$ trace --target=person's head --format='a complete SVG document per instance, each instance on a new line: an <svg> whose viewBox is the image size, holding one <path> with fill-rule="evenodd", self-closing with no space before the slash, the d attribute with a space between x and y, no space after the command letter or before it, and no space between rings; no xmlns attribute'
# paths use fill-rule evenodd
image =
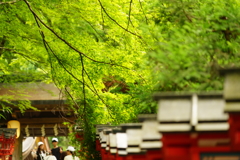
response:
<svg viewBox="0 0 240 160"><path fill-rule="evenodd" d="M37 151L45 150L44 149L44 143L42 142L38 142L38 150Z"/></svg>
<svg viewBox="0 0 240 160"><path fill-rule="evenodd" d="M52 141L53 146L56 147L58 144L58 139L57 138L53 138Z"/></svg>
<svg viewBox="0 0 240 160"><path fill-rule="evenodd" d="M74 147L70 146L68 146L67 151L67 155L73 155L74 150L75 151Z"/></svg>

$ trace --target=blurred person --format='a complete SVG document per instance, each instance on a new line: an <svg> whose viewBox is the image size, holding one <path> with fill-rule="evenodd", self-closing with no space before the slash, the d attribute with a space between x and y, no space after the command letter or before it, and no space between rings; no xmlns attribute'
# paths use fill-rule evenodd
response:
<svg viewBox="0 0 240 160"><path fill-rule="evenodd" d="M52 147L51 151L52 155L54 155L55 156L57 160L61 160L60 157L61 159L62 149L62 148L58 146L58 139L56 138L52 138L53 149Z"/></svg>
<svg viewBox="0 0 240 160"><path fill-rule="evenodd" d="M61 155L61 156L60 160L64 160L65 156L67 156L67 152L65 151L63 151Z"/></svg>
<svg viewBox="0 0 240 160"><path fill-rule="evenodd" d="M54 155L50 154L46 156L44 160L57 160L57 159Z"/></svg>
<svg viewBox="0 0 240 160"><path fill-rule="evenodd" d="M74 155L74 151L75 151L74 147L70 146L68 146L67 151L67 156L65 156L64 160L81 160L79 158Z"/></svg>
<svg viewBox="0 0 240 160"><path fill-rule="evenodd" d="M42 142L38 142L38 147L36 153L36 158L35 156L36 160L45 160L46 155L46 151L44 149L44 143Z"/></svg>
<svg viewBox="0 0 240 160"><path fill-rule="evenodd" d="M36 154L37 147L34 147L32 150L31 154L34 160L35 158L36 160L37 155Z"/></svg>

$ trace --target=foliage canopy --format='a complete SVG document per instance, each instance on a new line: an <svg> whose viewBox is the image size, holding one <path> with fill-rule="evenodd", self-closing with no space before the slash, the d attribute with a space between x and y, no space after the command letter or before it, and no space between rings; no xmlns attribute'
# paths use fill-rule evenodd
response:
<svg viewBox="0 0 240 160"><path fill-rule="evenodd" d="M78 0L67 1L53 0L42 0L34 1L20 0L18 1L4 1L0 3L0 79L2 83L12 83L20 81L43 81L47 83L54 82L68 97L72 107L78 115L79 119L77 124L84 126L85 141L81 144L89 151L92 159L96 158L93 143L88 143L94 139L94 124L105 123L118 124L133 121L138 113L154 113L156 105L151 99L151 93L157 90L163 91L170 90L176 91L183 90L215 90L222 89L222 79L217 75L217 70L228 65L239 66L240 54L239 35L240 31L239 27L240 15L239 10L240 4L238 0L155 0L123 0L119 1L97 0L82 1ZM2 110L7 110L6 106L2 106Z"/></svg>

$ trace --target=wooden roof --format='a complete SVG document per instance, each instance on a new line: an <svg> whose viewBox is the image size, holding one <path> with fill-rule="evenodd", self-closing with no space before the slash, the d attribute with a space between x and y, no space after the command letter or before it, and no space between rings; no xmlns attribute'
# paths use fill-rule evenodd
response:
<svg viewBox="0 0 240 160"><path fill-rule="evenodd" d="M43 128L47 136L56 136L56 131L54 133L54 128L57 129L58 134L57 136L66 136L69 131L67 126L63 125L63 122L69 122L74 125L76 118L77 118L72 109L69 108L67 102L66 98L62 92L53 84L48 84L40 82L38 83L26 83L4 84L0 84L0 95L9 95L15 98L11 102L16 102L19 100L30 100L32 106L39 110L26 110L23 114L16 106L11 106L13 110L12 114L7 116L5 121L0 123L0 125L6 125L7 121L11 119L16 119L20 122L21 126L21 132L24 136L43 136L42 132ZM29 135L26 134L26 129L29 134Z"/></svg>

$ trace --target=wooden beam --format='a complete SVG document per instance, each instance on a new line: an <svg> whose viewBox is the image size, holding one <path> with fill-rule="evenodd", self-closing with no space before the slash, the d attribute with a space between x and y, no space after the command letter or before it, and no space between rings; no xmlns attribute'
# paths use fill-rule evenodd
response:
<svg viewBox="0 0 240 160"><path fill-rule="evenodd" d="M70 118L20 118L17 120L21 123L19 124L29 124L27 125L34 124L54 124L58 123L69 122L74 123L77 118L73 117L68 117Z"/></svg>
<svg viewBox="0 0 240 160"><path fill-rule="evenodd" d="M68 106L68 105L55 106L51 105L31 105L37 109L37 110L30 109L23 111L26 112L58 112L56 111L65 112L73 112L74 110L69 107ZM12 106L13 110L13 112L21 112L18 107Z"/></svg>
<svg viewBox="0 0 240 160"><path fill-rule="evenodd" d="M50 109L52 110L48 109L39 110L41 109L37 110L39 111L33 110L28 110L24 111L24 113L29 112L73 112L73 110L67 109ZM19 110L14 110L14 112L22 112Z"/></svg>
<svg viewBox="0 0 240 160"><path fill-rule="evenodd" d="M41 108L52 108L50 109L57 108L68 108L69 105L65 104L43 104L33 105L32 103L32 106L40 109Z"/></svg>
<svg viewBox="0 0 240 160"><path fill-rule="evenodd" d="M35 105L31 104L31 106L32 106L39 109L63 109L70 108L68 106L70 105L64 104L41 104ZM8 106L14 109L18 109L18 107L16 106L10 105Z"/></svg>
<svg viewBox="0 0 240 160"><path fill-rule="evenodd" d="M45 128L53 128L56 124L30 124L29 126L28 124L28 128L40 128L44 125ZM57 125L58 128L67 128L67 126L62 124L57 124ZM27 127L27 124L21 124L21 128L26 128Z"/></svg>
<svg viewBox="0 0 240 160"><path fill-rule="evenodd" d="M42 137L42 133L40 128L29 128L29 136L36 137ZM58 135L56 136L67 136L69 132L68 128L61 128L59 129L58 130ZM45 136L47 137L51 136L55 136L54 130L51 128L45 128ZM25 130L25 128L21 128L21 133L23 136L27 136Z"/></svg>

